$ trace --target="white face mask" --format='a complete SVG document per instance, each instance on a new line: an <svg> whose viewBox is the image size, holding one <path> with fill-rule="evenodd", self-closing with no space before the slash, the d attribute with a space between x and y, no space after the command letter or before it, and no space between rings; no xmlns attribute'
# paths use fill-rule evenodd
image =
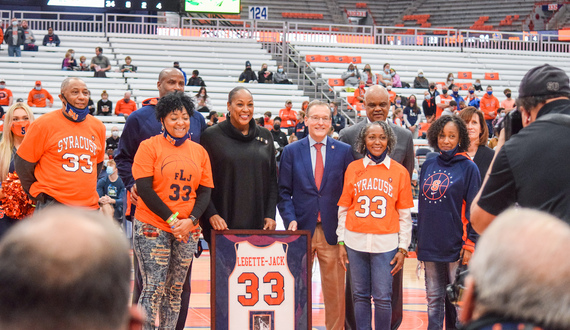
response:
<svg viewBox="0 0 570 330"><path fill-rule="evenodd" d="M36 86L35 89L36 90L40 91L42 88L41 86Z"/></svg>
<svg viewBox="0 0 570 330"><path fill-rule="evenodd" d="M118 137L119 133L118 131L113 131L112 134L113 137Z"/></svg>

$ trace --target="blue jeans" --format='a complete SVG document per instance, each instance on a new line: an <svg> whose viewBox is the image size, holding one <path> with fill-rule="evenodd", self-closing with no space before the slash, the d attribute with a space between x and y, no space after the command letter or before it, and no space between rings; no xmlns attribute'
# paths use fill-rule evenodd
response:
<svg viewBox="0 0 570 330"><path fill-rule="evenodd" d="M439 330L443 329L444 316L445 316L446 328L448 330L457 328L457 311L454 305L447 300L446 289L447 285L453 283L455 277L455 273L458 266L458 262L449 263L445 262L425 262L425 272L426 294L428 305L428 330Z"/></svg>
<svg viewBox="0 0 570 330"><path fill-rule="evenodd" d="M135 220L134 237L134 250L139 261L139 268L143 282L143 289L138 302L145 312L147 317L143 330L154 330L155 319L158 311L160 325L159 329L175 329L180 311L182 289L197 243L191 239L187 244L177 241L171 233L163 231L151 225Z"/></svg>
<svg viewBox="0 0 570 330"><path fill-rule="evenodd" d="M21 50L20 46L9 45L8 48L8 52L9 56L14 57L12 56L21 57Z"/></svg>
<svg viewBox="0 0 570 330"><path fill-rule="evenodd" d="M490 120L485 120L486 123L488 128L489 134L489 138L492 138L494 134L493 133L493 123L492 125L493 119L488 119Z"/></svg>
<svg viewBox="0 0 570 330"><path fill-rule="evenodd" d="M374 299L375 317L374 322L375 330L390 330L392 309L391 305L392 285L393 278L391 274L392 266L390 262L395 256L397 249L384 253L370 253L355 251L346 246L348 257L353 291L354 307L356 318L356 325L357 329L371 329L372 315L370 303L370 297Z"/></svg>

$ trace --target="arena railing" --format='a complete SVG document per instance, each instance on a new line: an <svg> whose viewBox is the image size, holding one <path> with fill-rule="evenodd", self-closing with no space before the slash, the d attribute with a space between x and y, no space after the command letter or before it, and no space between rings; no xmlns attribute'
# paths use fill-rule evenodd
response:
<svg viewBox="0 0 570 330"><path fill-rule="evenodd" d="M27 20L30 28L33 30L47 31L48 27L53 27L55 31L65 31L81 33L82 32L97 32L102 33L106 32L106 28L104 24L105 14L87 13L57 12L33 11L12 11L11 18L16 18L20 20Z"/></svg>

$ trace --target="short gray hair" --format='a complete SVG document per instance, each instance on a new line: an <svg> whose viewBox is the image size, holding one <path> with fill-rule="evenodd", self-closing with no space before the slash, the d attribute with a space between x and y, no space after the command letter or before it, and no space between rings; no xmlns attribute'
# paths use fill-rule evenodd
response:
<svg viewBox="0 0 570 330"><path fill-rule="evenodd" d="M567 260L567 254L570 249L570 226L547 213L526 209L507 210L494 220L479 240L474 254L469 265L470 275L475 283L475 309L482 314L492 314L516 320L531 322L538 326L555 329L570 329L570 264Z"/></svg>
<svg viewBox="0 0 570 330"><path fill-rule="evenodd" d="M64 79L61 84L60 91L63 95L63 91L67 89L67 88L71 82L71 81L76 80L83 82L85 85L85 83L81 78L77 77L68 77Z"/></svg>
<svg viewBox="0 0 570 330"><path fill-rule="evenodd" d="M326 106L330 111L330 107L328 103L320 100L314 100L310 102L306 109L306 115L308 118L310 110L310 109L315 106Z"/></svg>

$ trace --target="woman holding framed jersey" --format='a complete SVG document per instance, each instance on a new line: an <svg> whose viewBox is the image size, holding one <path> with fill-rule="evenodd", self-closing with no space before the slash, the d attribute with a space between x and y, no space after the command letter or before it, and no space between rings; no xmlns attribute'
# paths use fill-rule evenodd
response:
<svg viewBox="0 0 570 330"><path fill-rule="evenodd" d="M138 302L148 317L143 329L154 329L157 311L159 315L160 329L174 329L178 319L183 284L196 247L196 237L200 232L197 219L201 216L208 204L213 184L209 157L205 149L189 138L190 117L192 116L194 107L191 99L180 92L175 92L161 98L155 107L157 118L163 125L163 134L157 135L142 142L135 156L132 171L140 196L135 215L134 230L134 250L139 261L139 267L143 282L143 290Z"/></svg>
<svg viewBox="0 0 570 330"><path fill-rule="evenodd" d="M402 269L410 242L412 229L411 210L413 203L409 173L403 166L392 160L388 155L394 148L396 140L394 133L386 122L373 122L365 126L358 136L357 148L365 157L350 164L346 171L343 192L339 201L339 218L337 230L341 262L344 266L348 259L351 275L355 313L358 317L356 321L357 329L370 329L372 320L370 305L370 297L374 299L375 313L374 324L376 329L390 329L391 313L392 276Z"/></svg>

